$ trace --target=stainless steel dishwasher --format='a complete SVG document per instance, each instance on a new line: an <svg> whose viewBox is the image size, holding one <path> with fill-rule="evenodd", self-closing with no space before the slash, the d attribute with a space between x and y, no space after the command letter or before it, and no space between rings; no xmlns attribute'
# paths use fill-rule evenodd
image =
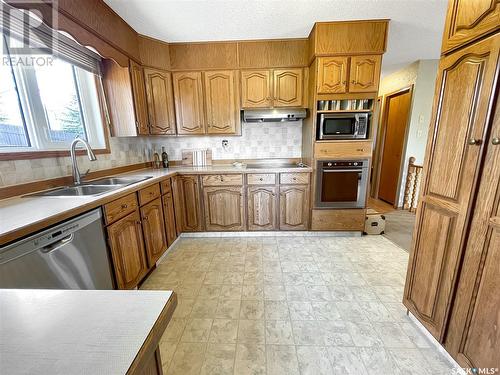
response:
<svg viewBox="0 0 500 375"><path fill-rule="evenodd" d="M63 222L36 234L0 248L0 288L34 288L57 289L113 289L111 271L100 208Z"/></svg>

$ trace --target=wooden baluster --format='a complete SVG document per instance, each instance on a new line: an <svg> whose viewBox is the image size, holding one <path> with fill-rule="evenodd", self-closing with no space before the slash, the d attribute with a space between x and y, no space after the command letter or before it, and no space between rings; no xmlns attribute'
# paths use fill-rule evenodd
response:
<svg viewBox="0 0 500 375"><path fill-rule="evenodd" d="M413 200L412 194L415 183L413 163L415 162L415 158L410 156L407 171L407 175L405 187L404 199L403 210L406 206L410 212L412 207L411 205Z"/></svg>

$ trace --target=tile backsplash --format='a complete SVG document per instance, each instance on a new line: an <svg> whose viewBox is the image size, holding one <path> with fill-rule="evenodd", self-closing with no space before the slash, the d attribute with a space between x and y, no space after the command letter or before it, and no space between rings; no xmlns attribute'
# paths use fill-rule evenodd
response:
<svg viewBox="0 0 500 375"><path fill-rule="evenodd" d="M85 155L78 157L79 169L83 171L90 169L94 171L149 161L153 150L160 151L163 145L166 149L170 160L181 160L181 150L195 148L211 148L213 152L213 159L295 158L301 157L302 127L302 121L296 122L270 123L242 123L242 136L148 137L110 138L111 154L97 155L97 161L90 162ZM24 160L0 161L0 186L4 186L64 176L71 174L71 162L69 157L29 159ZM229 141L228 147L224 150L222 143L223 138Z"/></svg>

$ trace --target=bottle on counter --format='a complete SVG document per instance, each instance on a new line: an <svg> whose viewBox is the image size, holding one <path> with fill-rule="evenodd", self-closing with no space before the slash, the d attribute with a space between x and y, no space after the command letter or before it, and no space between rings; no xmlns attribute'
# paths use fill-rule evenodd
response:
<svg viewBox="0 0 500 375"><path fill-rule="evenodd" d="M161 156L162 164L163 168L168 168L169 166L168 154L166 153L165 148L166 147L162 147L162 151Z"/></svg>
<svg viewBox="0 0 500 375"><path fill-rule="evenodd" d="M153 155L153 168L155 168L157 169L161 167L161 162L159 154L155 151Z"/></svg>

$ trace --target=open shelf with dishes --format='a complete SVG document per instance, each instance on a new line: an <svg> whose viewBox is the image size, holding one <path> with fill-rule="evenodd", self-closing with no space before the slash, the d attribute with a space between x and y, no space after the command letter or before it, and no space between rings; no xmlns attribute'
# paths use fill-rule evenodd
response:
<svg viewBox="0 0 500 375"><path fill-rule="evenodd" d="M348 112L368 112L373 111L374 99L340 99L338 100L318 100L316 109L318 113L325 113Z"/></svg>

